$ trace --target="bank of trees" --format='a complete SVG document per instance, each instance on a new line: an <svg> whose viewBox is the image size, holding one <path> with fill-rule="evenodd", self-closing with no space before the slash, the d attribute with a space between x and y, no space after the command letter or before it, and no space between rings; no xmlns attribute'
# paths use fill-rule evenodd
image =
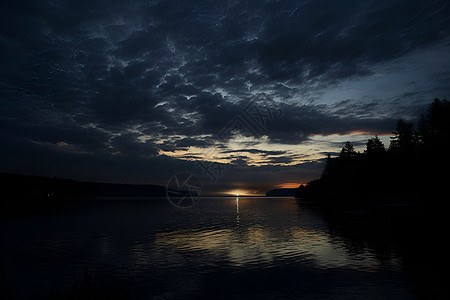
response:
<svg viewBox="0 0 450 300"><path fill-rule="evenodd" d="M444 197L443 193L447 194L445 187L447 183L450 164L449 154L450 146L450 101L435 99L430 105L426 113L415 126L410 122L399 120L391 138L390 145L386 148L377 136L370 138L363 153L356 152L351 142L346 142L337 158L328 155L324 169L320 178L298 188L296 196L300 198L307 198L331 205L359 204L389 202L424 202L431 198L435 201Z"/></svg>

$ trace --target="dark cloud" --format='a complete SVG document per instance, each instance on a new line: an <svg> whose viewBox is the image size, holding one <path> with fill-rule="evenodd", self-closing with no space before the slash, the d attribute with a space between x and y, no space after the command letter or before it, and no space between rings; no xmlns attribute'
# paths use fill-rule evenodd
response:
<svg viewBox="0 0 450 300"><path fill-rule="evenodd" d="M373 111L374 103L361 104L360 102L355 103L341 102L333 106L309 105L296 106L296 105L282 105L283 115L281 118L276 118L267 124L267 135L271 141L276 142L290 144L299 144L306 140L312 135L346 134L357 131L376 134L389 133L395 125L397 118L384 116L378 117L376 112Z"/></svg>
<svg viewBox="0 0 450 300"><path fill-rule="evenodd" d="M117 154L131 156L154 156L158 155L159 151L152 142L148 141L139 141L138 134L134 133L123 133L117 136L116 136L111 139L111 147L114 154Z"/></svg>
<svg viewBox="0 0 450 300"><path fill-rule="evenodd" d="M269 162L273 164L288 164L292 162L293 160L293 158L292 157L284 156L282 157L267 157L269 158Z"/></svg>
<svg viewBox="0 0 450 300"><path fill-rule="evenodd" d="M156 145L161 149L165 151L172 152L178 150L186 150L190 147L196 147L205 148L211 146L217 146L216 142L210 138L206 138L201 136L197 136L195 137L173 138L169 141L164 141L166 142Z"/></svg>
<svg viewBox="0 0 450 300"><path fill-rule="evenodd" d="M268 150L252 149L243 149L239 150L229 150L221 151L221 153L242 153L244 152L254 154L260 154L264 156L271 155L280 155L286 153L286 151L272 151Z"/></svg>
<svg viewBox="0 0 450 300"><path fill-rule="evenodd" d="M246 156L236 156L231 160L231 164L242 167L247 167L248 165L248 161L247 163L248 157Z"/></svg>

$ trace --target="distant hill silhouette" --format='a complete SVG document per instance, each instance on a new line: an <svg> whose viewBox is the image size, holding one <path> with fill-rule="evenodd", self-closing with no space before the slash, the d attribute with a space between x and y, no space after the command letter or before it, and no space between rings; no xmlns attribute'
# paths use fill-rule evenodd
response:
<svg viewBox="0 0 450 300"><path fill-rule="evenodd" d="M448 173L450 166L450 157L448 152L450 148L450 101L435 99L430 105L427 112L416 127L411 123L399 120L395 131L388 149L386 149L380 139L376 136L368 140L364 153L356 152L350 142L346 142L338 157L332 157L328 155L321 177L299 187L296 192L296 197L316 201L329 207L353 206L371 204L408 202L437 204L439 199L448 193L445 188L448 183Z"/></svg>
<svg viewBox="0 0 450 300"><path fill-rule="evenodd" d="M19 215L33 213L50 210L64 203L64 198L71 197L160 197L166 196L166 188L158 185L143 185L121 184L107 183L87 182L68 179L24 175L5 173L0 173L0 180L2 187L2 196L1 205L3 217L10 217L10 215Z"/></svg>
<svg viewBox="0 0 450 300"><path fill-rule="evenodd" d="M274 196L283 197L294 197L296 193L297 188L282 188L278 189L273 189L267 192L266 195L266 196L271 197L276 197Z"/></svg>
<svg viewBox="0 0 450 300"><path fill-rule="evenodd" d="M156 197L165 195L165 187L157 185L144 185L122 184L108 183L88 182L59 178L53 178L15 174L5 173L0 173L0 179L2 183L4 195L15 198L20 197L62 197L69 196L98 197Z"/></svg>

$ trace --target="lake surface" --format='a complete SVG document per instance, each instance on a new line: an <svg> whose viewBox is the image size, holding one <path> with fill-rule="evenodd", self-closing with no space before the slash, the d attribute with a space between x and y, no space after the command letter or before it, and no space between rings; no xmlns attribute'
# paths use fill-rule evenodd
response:
<svg viewBox="0 0 450 300"><path fill-rule="evenodd" d="M405 267L404 260L395 247L385 246L380 250L367 240L343 234L316 209L297 203L293 198L202 198L194 208L180 209L171 206L166 199L132 199L72 202L69 207L60 211L6 222L1 225L3 292L8 296L19 299L82 298L90 294L92 298L156 299L388 299L417 299L417 289Z"/></svg>

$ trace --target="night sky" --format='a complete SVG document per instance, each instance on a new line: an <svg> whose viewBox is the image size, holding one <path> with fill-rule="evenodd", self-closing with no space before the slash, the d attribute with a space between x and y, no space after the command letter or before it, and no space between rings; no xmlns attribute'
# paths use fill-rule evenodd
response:
<svg viewBox="0 0 450 300"><path fill-rule="evenodd" d="M398 118L416 121L434 98L450 97L450 4L446 1L215 1L2 1L0 9L0 171L107 182L166 184L171 176L179 172L189 172L199 176L207 193L263 194L272 188L297 186L320 176L326 154L336 155L347 139L363 152L366 140L377 133L387 147Z"/></svg>

